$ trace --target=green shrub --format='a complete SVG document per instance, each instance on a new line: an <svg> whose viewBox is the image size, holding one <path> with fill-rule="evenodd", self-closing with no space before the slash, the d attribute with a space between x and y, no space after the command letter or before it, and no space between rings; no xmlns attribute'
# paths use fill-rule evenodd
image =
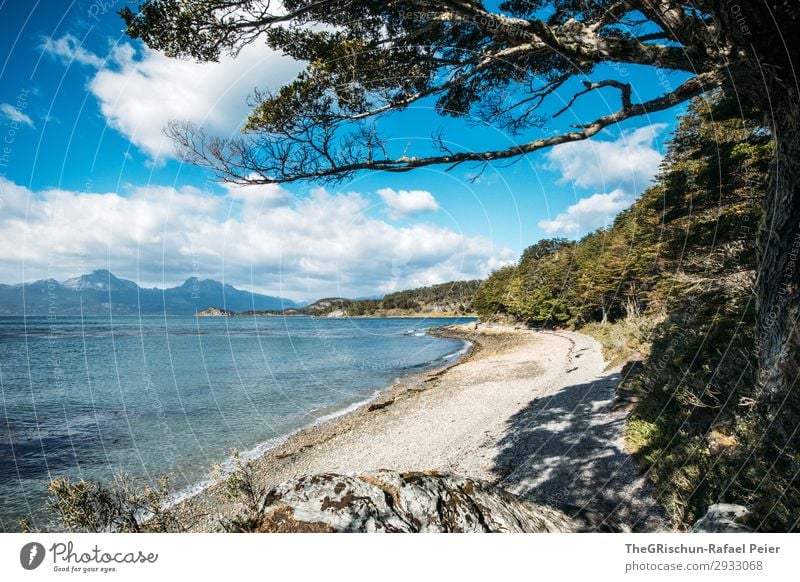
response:
<svg viewBox="0 0 800 582"><path fill-rule="evenodd" d="M67 476L54 478L48 487L49 496L48 505L56 513L63 528L73 532L153 532L176 531L180 529L180 525L168 507L170 495L169 483L167 477L162 477L156 487L136 487L129 476L125 474L118 474L109 486L98 483L81 480L73 483Z"/></svg>
<svg viewBox="0 0 800 582"><path fill-rule="evenodd" d="M215 469L219 483L219 491L225 500L236 502L240 507L239 512L230 519L224 519L221 525L226 532L247 532L256 530L261 521L261 517L268 490L257 476L254 465L242 460L238 450L234 449L231 454L233 466L233 471L227 475L223 475L218 467Z"/></svg>

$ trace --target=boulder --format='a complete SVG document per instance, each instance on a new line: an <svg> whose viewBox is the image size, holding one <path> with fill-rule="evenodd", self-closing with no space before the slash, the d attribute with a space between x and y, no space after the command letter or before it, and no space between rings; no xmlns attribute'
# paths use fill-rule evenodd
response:
<svg viewBox="0 0 800 582"><path fill-rule="evenodd" d="M745 506L723 503L718 503L710 506L704 516L695 523L692 530L695 533L734 533L749 532L753 530L742 522L749 516L749 510Z"/></svg>
<svg viewBox="0 0 800 582"><path fill-rule="evenodd" d="M431 472L399 472L384 470L357 475L322 474L297 478L279 485L268 492L261 514L253 529L263 532L572 532L583 530L582 523L553 508L531 502L509 493L487 482L453 475Z"/></svg>

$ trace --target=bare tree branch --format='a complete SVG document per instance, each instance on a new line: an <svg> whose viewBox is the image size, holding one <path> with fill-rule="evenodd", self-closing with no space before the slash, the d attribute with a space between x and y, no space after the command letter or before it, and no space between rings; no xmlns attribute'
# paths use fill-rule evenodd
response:
<svg viewBox="0 0 800 582"><path fill-rule="evenodd" d="M631 97L632 89L629 83L623 83L613 80L606 80L599 82L592 82L584 81L585 90L576 93L570 100L565 107L553 114L554 118L558 117L571 108L572 106L579 97L588 93L594 90L606 87L613 87L619 89L621 93L622 108L625 110L631 107Z"/></svg>

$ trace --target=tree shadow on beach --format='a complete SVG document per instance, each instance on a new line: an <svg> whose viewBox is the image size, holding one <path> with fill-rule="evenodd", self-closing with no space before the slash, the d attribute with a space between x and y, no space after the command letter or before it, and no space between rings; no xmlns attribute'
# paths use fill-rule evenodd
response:
<svg viewBox="0 0 800 582"><path fill-rule="evenodd" d="M535 399L508 420L506 433L499 442L500 451L495 460L494 471L502 487L529 499L550 504L589 521L599 530L611 523L624 523L634 531L649 531L665 528L663 513L653 500L647 484L637 473L632 459L623 449L622 433L627 412L614 404L615 387L621 377L619 373L609 373L591 382L569 386L551 396Z"/></svg>

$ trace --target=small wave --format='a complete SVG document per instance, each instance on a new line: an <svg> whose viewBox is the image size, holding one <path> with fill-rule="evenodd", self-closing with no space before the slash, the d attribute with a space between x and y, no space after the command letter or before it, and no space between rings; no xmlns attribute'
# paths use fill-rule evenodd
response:
<svg viewBox="0 0 800 582"><path fill-rule="evenodd" d="M219 475L211 475L181 489L169 497L166 507L173 507L199 494L234 472L236 468L234 462L233 455L229 455L218 465L219 471ZM282 437L277 437L263 442L250 449L240 453L239 456L242 462L250 462L262 456L270 450L275 448L291 436L303 429L301 428Z"/></svg>
<svg viewBox="0 0 800 582"><path fill-rule="evenodd" d="M315 421L310 426L316 426L338 417L345 415L374 400L377 396L383 392L383 390L376 390L370 397L360 401L358 401L340 410L317 417Z"/></svg>
<svg viewBox="0 0 800 582"><path fill-rule="evenodd" d="M455 352L446 355L442 357L442 360L450 360L455 358L459 358L467 354L470 348L470 344L465 342L465 345L460 349Z"/></svg>

